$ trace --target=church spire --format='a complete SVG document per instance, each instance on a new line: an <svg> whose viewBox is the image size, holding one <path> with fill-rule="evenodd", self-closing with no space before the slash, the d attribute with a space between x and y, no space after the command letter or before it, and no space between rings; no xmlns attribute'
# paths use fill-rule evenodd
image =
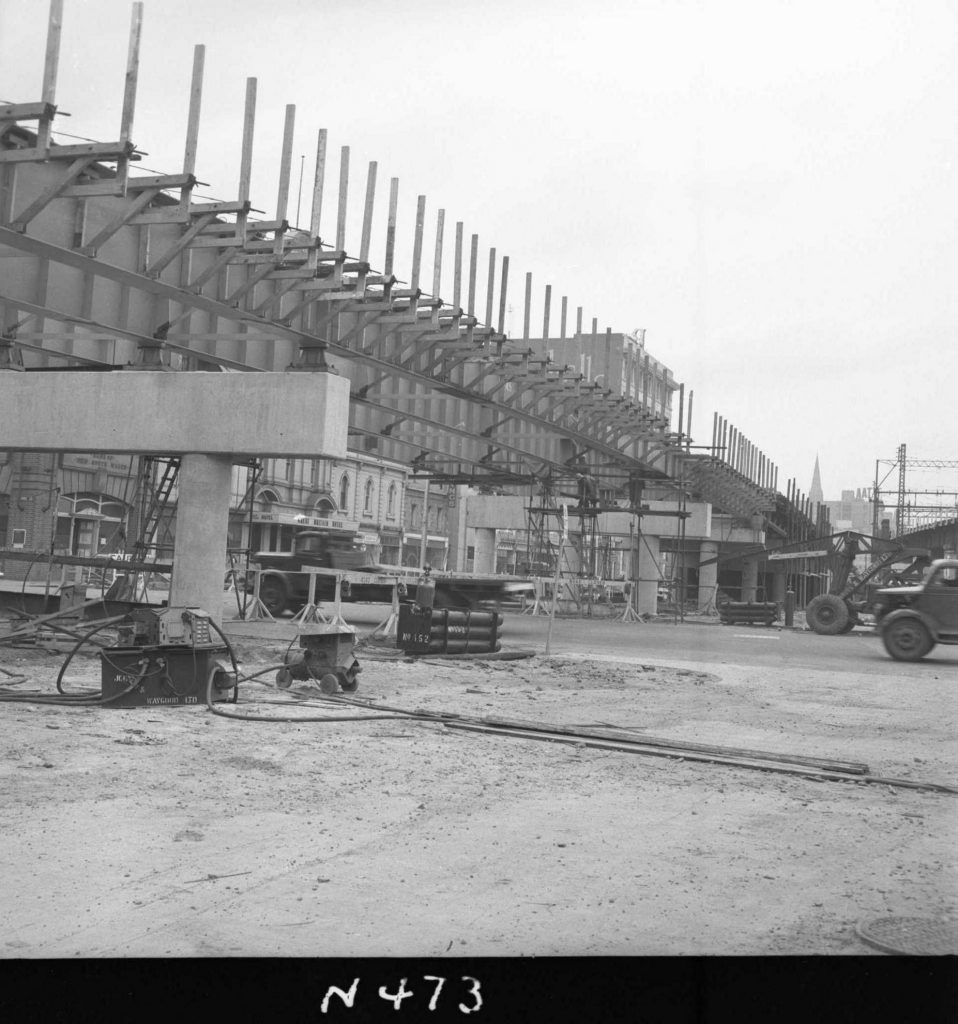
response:
<svg viewBox="0 0 958 1024"><path fill-rule="evenodd" d="M817 503L823 503L824 501L818 456L816 455L812 481L808 496L809 502L813 506Z"/></svg>

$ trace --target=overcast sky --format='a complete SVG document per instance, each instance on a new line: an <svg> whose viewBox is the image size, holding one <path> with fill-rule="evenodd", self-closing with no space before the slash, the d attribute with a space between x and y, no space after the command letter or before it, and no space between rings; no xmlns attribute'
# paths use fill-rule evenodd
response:
<svg viewBox="0 0 958 1024"><path fill-rule="evenodd" d="M446 210L442 297L451 300L454 223L479 236L481 317L489 246L510 257L511 334L521 336L525 274L533 273L533 334L541 333L543 289L552 284L554 328L562 294L603 332L646 328L647 349L694 392L693 442L710 444L713 412L725 416L778 465L780 490L791 476L807 492L818 454L826 500L873 482L877 460L893 460L901 442L912 458L958 459L958 5L952 0L658 0L405 0L281 0L145 0L134 141L147 154L141 165L171 174L182 166L194 43L207 46L197 173L208 196L236 199L246 77L258 79L252 198L254 207L274 215L286 103L297 105L290 220L296 219L300 166L306 167L299 222L307 226L318 128L327 128L329 152L321 235L334 239L340 146L350 146L350 252L357 253L367 164L378 161L377 203L371 258L382 267L389 177L399 177L398 276L408 280L417 194L428 197L422 285L431 291L436 210ZM57 120L61 130L106 142L117 138L132 4L126 0L66 0L56 103L73 116ZM0 0L0 102L39 100L48 13L45 1ZM909 475L909 487L958 489L958 472Z"/></svg>

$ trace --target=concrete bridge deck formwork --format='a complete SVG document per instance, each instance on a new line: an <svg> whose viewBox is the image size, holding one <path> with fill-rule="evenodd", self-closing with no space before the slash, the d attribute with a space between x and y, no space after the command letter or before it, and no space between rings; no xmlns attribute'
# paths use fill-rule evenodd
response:
<svg viewBox="0 0 958 1024"><path fill-rule="evenodd" d="M602 345L594 320L591 337L581 331L581 306L575 338L593 353L590 375L554 361L530 343L531 275L526 274L523 337L515 340L504 333L510 258L490 249L487 273L481 269L477 234L466 244L462 223L456 223L450 299L442 299L445 211L437 211L432 281L423 278L427 198L417 197L413 248L405 284L397 276L398 179L389 180L387 229L381 269L371 263L373 212L377 202L377 163L366 169L359 245L346 243L350 187L349 146L341 147L335 217L327 211L327 132L318 129L309 227L292 227L288 218L295 106L286 106L274 217L255 221L250 192L257 80L247 79L236 198L225 202L197 202L194 195L206 48L195 47L182 170L168 175L137 175L138 152L132 140L143 4L135 3L117 141L63 145L53 142L62 0L53 0L41 99L0 107L0 366L13 371L52 371L51 381L87 369L129 380L128 371L207 371L204 387L225 388L226 371L267 374L271 382L263 404L287 402L296 375L334 373L349 383L349 447L399 461L438 478L506 484L569 476L571 465L588 467L626 492L634 479L661 483L741 517L764 516L776 508L777 470L757 447L716 417L711 446L694 452L680 405L677 431L671 427L671 407L654 396L676 385L656 377L647 360L613 376L608 330ZM233 447L235 460L250 455L322 455L321 444L304 451L274 428ZM68 450L86 442L71 431L40 443L3 426L0 447L10 450ZM117 430L108 450L174 453L162 433L152 438ZM542 339L552 338L551 287L546 287ZM0 374L5 396L23 388L20 373ZM567 338L567 298L561 298L559 338ZM77 416L97 416L96 410L82 405ZM258 410L245 405L243 416L256 418ZM324 391L316 386L317 413ZM47 413L34 406L37 423Z"/></svg>

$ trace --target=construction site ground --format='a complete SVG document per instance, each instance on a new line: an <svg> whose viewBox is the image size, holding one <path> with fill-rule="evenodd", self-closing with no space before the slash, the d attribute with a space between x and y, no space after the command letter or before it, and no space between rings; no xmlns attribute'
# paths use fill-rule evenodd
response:
<svg viewBox="0 0 958 1024"><path fill-rule="evenodd" d="M5 958L224 957L405 957L882 954L857 937L856 923L884 916L954 919L958 910L958 795L859 782L834 782L739 767L469 732L401 718L334 722L234 722L200 707L105 709L6 703L0 713L0 852L4 865L2 950ZM556 619L510 615L505 622L505 648L536 652L521 660L409 660L391 644L360 642L361 684L356 696L397 707L585 726L614 726L672 739L865 762L873 775L958 786L958 648L939 648L919 665L893 662L867 631L831 638L804 631L692 622ZM299 695L275 689L272 672L244 686L228 713L287 716L362 714L321 704L307 688ZM298 628L285 622L233 621L225 625L247 674L281 661ZM53 688L68 643L0 648L8 691ZM99 686L100 662L94 648L75 657L65 679L70 689ZM355 607L350 613L361 638L370 632L383 609Z"/></svg>

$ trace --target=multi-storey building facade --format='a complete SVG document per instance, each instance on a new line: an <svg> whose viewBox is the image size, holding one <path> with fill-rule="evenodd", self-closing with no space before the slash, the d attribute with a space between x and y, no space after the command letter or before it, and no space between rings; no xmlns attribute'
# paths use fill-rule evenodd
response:
<svg viewBox="0 0 958 1024"><path fill-rule="evenodd" d="M353 529L361 534L372 559L398 565L401 553L406 477L409 471L398 464L351 452L345 459L264 459L256 472L248 467L234 467L230 544L234 549L267 550L289 550L296 531L307 527Z"/></svg>

